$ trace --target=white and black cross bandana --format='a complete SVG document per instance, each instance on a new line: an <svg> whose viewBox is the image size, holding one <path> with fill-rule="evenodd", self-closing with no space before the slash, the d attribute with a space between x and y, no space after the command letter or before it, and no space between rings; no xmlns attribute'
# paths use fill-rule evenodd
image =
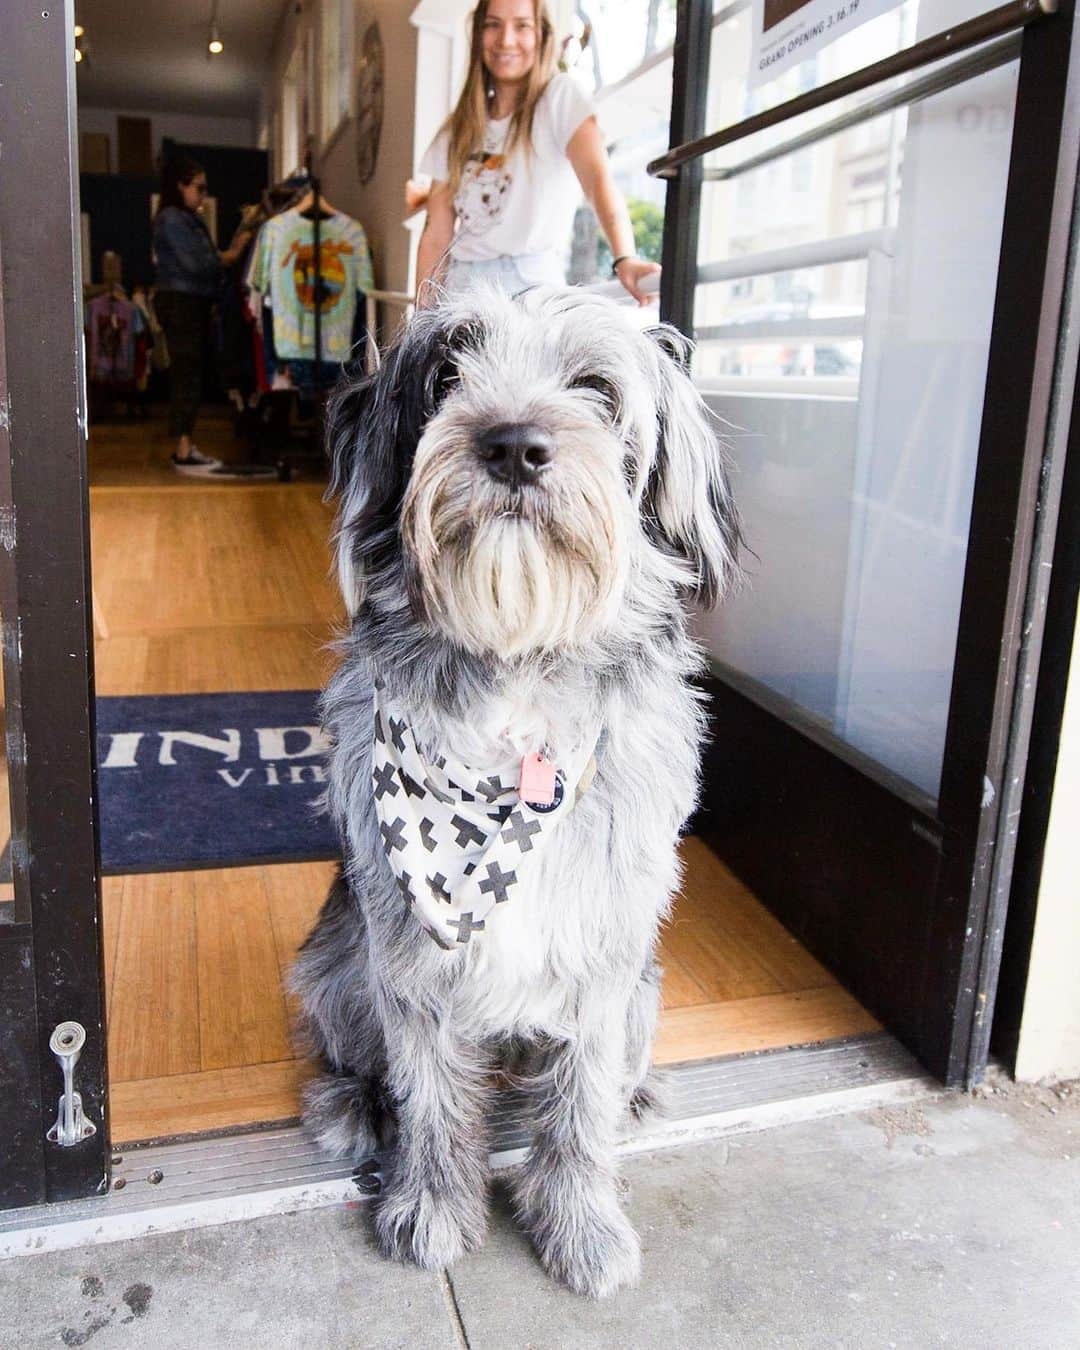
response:
<svg viewBox="0 0 1080 1350"><path fill-rule="evenodd" d="M372 784L383 847L405 903L428 934L446 950L469 942L473 934L483 932L493 908L512 899L526 869L532 867L591 776L595 736L564 758L557 766L554 803L535 806L518 799L520 756L479 771L445 755L429 764L420 753L411 730L383 689L375 687Z"/></svg>

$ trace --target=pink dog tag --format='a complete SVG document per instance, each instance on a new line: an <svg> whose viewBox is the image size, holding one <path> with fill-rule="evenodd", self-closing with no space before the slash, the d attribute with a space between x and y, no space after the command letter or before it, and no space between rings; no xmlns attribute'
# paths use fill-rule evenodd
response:
<svg viewBox="0 0 1080 1350"><path fill-rule="evenodd" d="M555 801L556 791L556 769L554 764L546 760L542 753L537 752L522 757L518 790L519 800L540 805L550 805Z"/></svg>

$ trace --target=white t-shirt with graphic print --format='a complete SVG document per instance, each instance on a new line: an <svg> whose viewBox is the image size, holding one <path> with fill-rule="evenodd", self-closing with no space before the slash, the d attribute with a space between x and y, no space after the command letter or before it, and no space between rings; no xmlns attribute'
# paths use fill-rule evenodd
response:
<svg viewBox="0 0 1080 1350"><path fill-rule="evenodd" d="M454 203L458 226L451 250L453 259L466 262L555 251L561 257L569 245L574 213L581 199L581 188L566 153L567 145L585 120L595 112L592 100L569 74L559 73L552 78L537 103L533 119L532 153L520 142L509 157L503 154L512 118L488 119L483 154L476 153L466 166ZM420 168L436 181L448 181L449 132L444 127L425 153Z"/></svg>

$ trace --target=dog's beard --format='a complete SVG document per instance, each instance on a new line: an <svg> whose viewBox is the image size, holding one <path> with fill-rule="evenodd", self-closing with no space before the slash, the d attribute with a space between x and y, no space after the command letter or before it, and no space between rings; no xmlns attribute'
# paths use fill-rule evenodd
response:
<svg viewBox="0 0 1080 1350"><path fill-rule="evenodd" d="M536 484L514 489L491 478L473 450L473 429L442 416L431 423L418 446L413 474L402 509L402 537L426 615L466 649L511 658L531 651L561 648L587 641L614 616L623 588L632 508L620 468L621 448L602 428L578 422L551 428L558 446L555 461Z"/></svg>

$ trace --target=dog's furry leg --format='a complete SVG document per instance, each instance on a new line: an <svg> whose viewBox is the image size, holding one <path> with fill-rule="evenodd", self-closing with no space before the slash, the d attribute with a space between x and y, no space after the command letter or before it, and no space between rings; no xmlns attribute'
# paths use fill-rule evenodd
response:
<svg viewBox="0 0 1080 1350"><path fill-rule="evenodd" d="M547 1270L577 1292L600 1298L637 1279L640 1267L640 1241L619 1204L616 1190L613 1146L617 1122L625 1100L626 1040L623 1027L614 1018L585 1017L580 1038L554 1046L535 1089L539 1094L538 1125L531 1152L515 1182L517 1205Z"/></svg>
<svg viewBox="0 0 1080 1350"><path fill-rule="evenodd" d="M451 1022L436 1020L427 1009L387 1009L388 1087L393 1100L399 1127L394 1167L376 1214L376 1231L385 1253L400 1259L411 1259L426 1269L444 1269L460 1255L479 1246L485 1237L488 1163L485 1111L490 1090L486 1082L489 1066L477 1046L459 1038Z"/></svg>
<svg viewBox="0 0 1080 1350"><path fill-rule="evenodd" d="M651 1066L652 1047L661 1000L662 972L655 955L650 955L628 1006L627 1023L628 1111L635 1121L650 1115L663 1115L667 1108L666 1085L662 1074Z"/></svg>
<svg viewBox="0 0 1080 1350"><path fill-rule="evenodd" d="M313 932L304 943L290 976L290 988L300 996L303 1012L301 1031L308 1051L318 1056L327 1072L311 1080L303 1089L303 1122L320 1146L334 1157L351 1157L357 1162L387 1145L393 1129L391 1108L385 1094L386 1056L382 1032L358 977L366 957L366 928L353 910L347 882L340 875L332 886Z"/></svg>

